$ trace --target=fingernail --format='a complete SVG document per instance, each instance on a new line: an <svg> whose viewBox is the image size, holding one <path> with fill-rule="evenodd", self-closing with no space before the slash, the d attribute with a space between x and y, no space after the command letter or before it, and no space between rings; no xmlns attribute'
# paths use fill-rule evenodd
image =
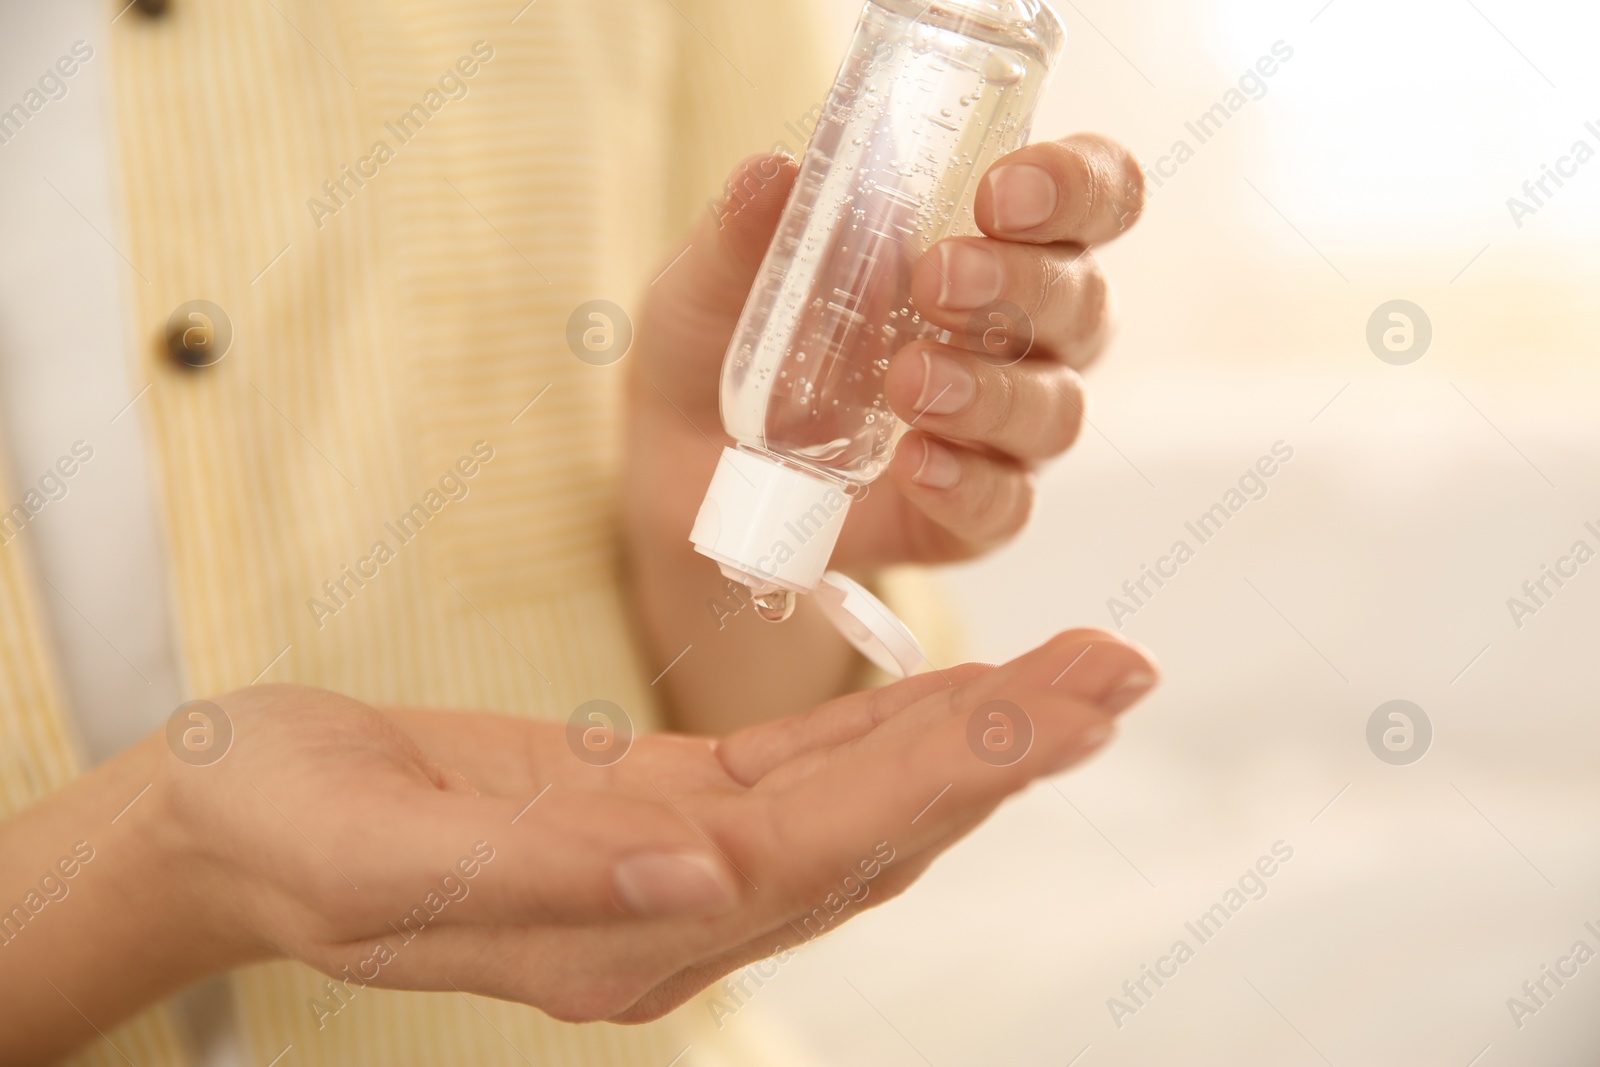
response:
<svg viewBox="0 0 1600 1067"><path fill-rule="evenodd" d="M1118 684L1098 701L1101 708L1113 714L1120 713L1135 704L1156 686L1156 678L1147 671L1137 670L1128 675Z"/></svg>
<svg viewBox="0 0 1600 1067"><path fill-rule="evenodd" d="M1004 232L1015 233L1032 229L1048 221L1055 212L1058 194L1057 185L1050 173L1040 166L1029 164L1011 164L996 169L989 177L992 207L996 228Z"/></svg>
<svg viewBox="0 0 1600 1067"><path fill-rule="evenodd" d="M648 917L712 912L726 908L736 901L735 888L719 863L708 855L693 853L658 854L646 853L628 857L617 864L613 873L614 886L619 897L627 908L635 914Z"/></svg>
<svg viewBox="0 0 1600 1067"><path fill-rule="evenodd" d="M1107 722L1101 722L1086 728L1080 737L1080 751L1086 752L1095 750L1103 746L1114 733L1114 726Z"/></svg>
<svg viewBox="0 0 1600 1067"><path fill-rule="evenodd" d="M921 464L912 476L912 480L915 484L928 488L944 490L952 488L959 482L961 473L960 461L953 451L929 438L923 438L924 456Z"/></svg>
<svg viewBox="0 0 1600 1067"><path fill-rule="evenodd" d="M941 307L951 310L972 310L994 303L1000 296L1003 283L1003 272L998 256L983 245L964 242L945 242L939 246L942 281L938 302Z"/></svg>
<svg viewBox="0 0 1600 1067"><path fill-rule="evenodd" d="M977 392L977 379L957 358L924 350L924 383L913 410L918 414L950 415L959 412L972 402Z"/></svg>

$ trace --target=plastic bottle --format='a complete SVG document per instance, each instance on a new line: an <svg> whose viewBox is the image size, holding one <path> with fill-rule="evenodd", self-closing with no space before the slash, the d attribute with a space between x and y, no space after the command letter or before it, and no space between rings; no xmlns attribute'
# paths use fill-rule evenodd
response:
<svg viewBox="0 0 1600 1067"><path fill-rule="evenodd" d="M1064 39L1062 24L1042 0L868 0L799 170L793 190L739 320L723 365L720 400L724 426L738 447L725 449L690 536L697 550L717 561L726 576L748 587L762 617L780 621L793 610L795 594L822 590L830 618L875 662L894 673L909 673L922 658L913 636L865 589L826 566L851 504L884 469L903 428L885 400L884 381L890 355L917 339L950 337L919 317L909 298L912 269L933 244L947 236L978 233L971 210L978 183L994 161L1025 143L1040 93Z"/></svg>

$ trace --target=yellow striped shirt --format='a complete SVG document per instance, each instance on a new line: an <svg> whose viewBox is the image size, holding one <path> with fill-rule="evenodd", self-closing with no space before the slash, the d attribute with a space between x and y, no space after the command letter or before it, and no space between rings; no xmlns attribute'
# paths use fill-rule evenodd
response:
<svg viewBox="0 0 1600 1067"><path fill-rule="evenodd" d="M180 647L194 695L227 691L259 676L325 686L376 703L469 706L561 719L586 699L613 699L648 726L655 710L617 577L615 525L621 366L588 366L566 348L566 319L581 302L607 298L627 308L738 158L781 142L797 153L831 74L831 55L800 0L460 0L175 0L163 18L126 11L110 28L132 380L153 385L141 404L171 555ZM233 977L248 1062L303 1065L568 1064L663 1067L696 1039L681 1014L646 1027L565 1026L529 1008L489 1000L371 990L320 1029L309 1005L324 979L297 963L249 968ZM0 547L0 815L12 813L69 779L80 768L26 575L26 537ZM164 351L163 328L174 307L197 298L222 306L236 334L228 357L203 371L177 368ZM97 1064L186 1062L167 1014L158 1009L116 1030L77 1059ZM494 456L406 543L386 534L481 440ZM374 575L371 548L380 539L395 547ZM714 1054L700 1042L683 1063ZM105 0L108 21L126 0Z"/></svg>

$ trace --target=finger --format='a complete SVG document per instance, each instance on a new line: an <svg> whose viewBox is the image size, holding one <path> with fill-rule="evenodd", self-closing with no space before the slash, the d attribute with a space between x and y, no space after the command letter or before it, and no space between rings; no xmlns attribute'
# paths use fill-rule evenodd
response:
<svg viewBox="0 0 1600 1067"><path fill-rule="evenodd" d="M1086 628L1061 633L1042 649L1050 649L1063 665L1049 678L1020 678L1054 697L1094 708L1091 725L1097 728L1114 726L1113 719L1155 687L1158 676L1148 652L1108 631ZM1006 696L988 685L992 682L1015 686L1023 657L1001 675L997 667L959 679L958 685L965 687L960 701L923 699L885 720L867 736L827 749L819 749L772 770L763 780L763 788L780 787L817 773L819 768L852 757L858 747L883 744L892 739L915 739L936 730L953 715L970 714L972 708ZM1024 722L1021 706L1016 710L996 709L1016 721L1004 722L985 717L982 726L1015 727L1019 738L1031 737L1031 720ZM950 696L950 691L935 690L931 697ZM1073 760L1092 754L1093 748L1087 748ZM956 670L939 672L955 679Z"/></svg>
<svg viewBox="0 0 1600 1067"><path fill-rule="evenodd" d="M846 695L802 714L750 727L722 739L717 746L718 759L731 778L742 785L752 786L779 765L815 750L833 747L866 734L885 719L936 690L965 681L990 668L974 663L945 671L924 673L880 688Z"/></svg>
<svg viewBox="0 0 1600 1067"><path fill-rule="evenodd" d="M1081 377L1072 369L1052 361L1027 359L1001 367L968 350L929 341L911 344L891 358L885 381L886 395L896 414L928 435L987 447L1018 459L1035 461L1061 454L1075 442L1083 422L1084 391Z"/></svg>
<svg viewBox="0 0 1600 1067"><path fill-rule="evenodd" d="M855 742L804 758L827 764L797 780L783 781L782 769L752 788L751 797L766 797L769 806L764 826L751 826L746 805L741 820L726 820L713 813L732 860L763 888L749 897L751 906L800 906L882 844L913 857L1041 775L1056 773L1100 746L1110 732L1108 719L1155 685L1156 667L1142 650L1101 631L1076 631L1059 636L1022 657L957 686L933 692ZM1006 710L1028 741L1014 757L995 761L972 740L996 710Z"/></svg>
<svg viewBox="0 0 1600 1067"><path fill-rule="evenodd" d="M957 237L938 243L913 269L911 293L921 315L967 341L969 347L997 355L990 337L994 327L1005 328L1007 342L1025 346L1007 361L1034 353L1052 356L1080 369L1097 357L1109 339L1112 322L1109 286L1096 260L1077 246L1065 245L1043 247L978 237ZM1019 308L1025 318L1020 323L1009 320L1016 315L1004 306Z"/></svg>
<svg viewBox="0 0 1600 1067"><path fill-rule="evenodd" d="M1123 146L1094 134L1080 134L1057 141L1031 144L999 160L982 179L975 199L975 217L980 228L990 236L1035 243L1072 242L1085 246L1108 242L1131 226L1141 213L1144 201L1144 175L1135 157Z"/></svg>
<svg viewBox="0 0 1600 1067"><path fill-rule="evenodd" d="M1094 628L1080 628L1060 633L1044 645L1007 665L965 684L951 701L924 700L887 721L860 744L900 735L921 735L931 732L952 715L969 714L972 708L994 700L1013 700L1014 691L1036 691L1049 700L1064 700L1093 707L1107 717L1119 715L1156 687L1160 675L1149 652L1117 634Z"/></svg>
<svg viewBox="0 0 1600 1067"><path fill-rule="evenodd" d="M910 529L913 558L929 561L962 559L1009 540L1027 524L1035 498L1034 475L1014 460L946 441L917 429L904 434L885 473L921 515Z"/></svg>

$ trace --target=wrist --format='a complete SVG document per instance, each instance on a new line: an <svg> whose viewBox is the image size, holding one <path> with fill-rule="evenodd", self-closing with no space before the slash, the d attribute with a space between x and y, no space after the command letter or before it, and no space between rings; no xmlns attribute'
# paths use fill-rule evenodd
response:
<svg viewBox="0 0 1600 1067"><path fill-rule="evenodd" d="M0 951L0 1061L50 1062L96 1036L87 1018L104 1030L205 976L230 968L248 957L236 939L229 938L213 904L226 892L200 874L174 811L164 763L172 761L159 734L138 743L0 824L0 906L9 918ZM56 988L38 979L46 973Z"/></svg>
<svg viewBox="0 0 1600 1067"><path fill-rule="evenodd" d="M118 824L129 823L130 863L137 864L138 886L130 890L143 904L146 929L161 940L160 961L165 970L183 985L271 955L250 922L252 887L239 877L214 838L219 821L210 809L215 802L199 776L223 774L219 766L193 767L171 756L164 731L146 737L129 751L131 775L126 785L136 791L148 785L148 792L123 814Z"/></svg>

